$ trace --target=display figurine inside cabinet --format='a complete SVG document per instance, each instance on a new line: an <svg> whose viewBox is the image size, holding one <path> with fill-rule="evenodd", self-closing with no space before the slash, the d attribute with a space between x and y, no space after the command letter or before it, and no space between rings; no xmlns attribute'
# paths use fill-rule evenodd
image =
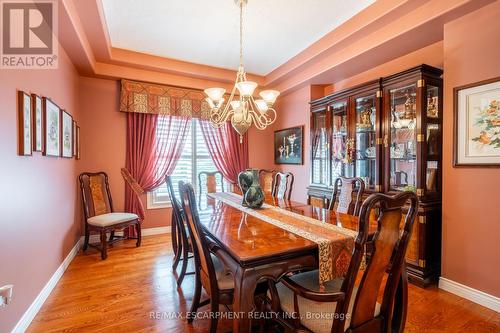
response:
<svg viewBox="0 0 500 333"><path fill-rule="evenodd" d="M361 177L366 184L365 197L374 192L393 194L403 191L414 191L419 198L418 223L415 223L406 258L410 281L423 286L436 282L440 274L441 230L442 118L442 70L426 65L422 65L345 90L341 91L311 102L311 182L308 188L309 201L322 203L327 206L336 177Z"/></svg>

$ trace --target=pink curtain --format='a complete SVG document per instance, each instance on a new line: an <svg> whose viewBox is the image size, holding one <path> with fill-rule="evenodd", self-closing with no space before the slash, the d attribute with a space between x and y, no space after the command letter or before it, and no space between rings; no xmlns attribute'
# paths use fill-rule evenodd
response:
<svg viewBox="0 0 500 333"><path fill-rule="evenodd" d="M188 127L191 119L187 117L183 117L163 115L139 113L127 113L127 134L126 167L132 176L146 192L154 190L164 182L166 175L172 173L176 165L182 151L188 132ZM125 193L125 205L126 211L136 213L143 221L145 213L139 197L127 185ZM129 235L135 233L134 228L129 228Z"/></svg>
<svg viewBox="0 0 500 333"><path fill-rule="evenodd" d="M224 126L216 129L207 121L200 121L201 127L208 149L216 167L223 175L227 180L233 184L237 184L237 178L239 173L249 167L248 148L248 134L244 135L242 144L240 141L240 136L232 127L230 122L226 122Z"/></svg>

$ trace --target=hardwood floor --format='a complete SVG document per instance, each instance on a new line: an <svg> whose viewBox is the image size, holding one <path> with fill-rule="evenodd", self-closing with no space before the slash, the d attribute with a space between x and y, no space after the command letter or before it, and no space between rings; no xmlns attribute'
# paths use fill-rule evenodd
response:
<svg viewBox="0 0 500 333"><path fill-rule="evenodd" d="M85 255L80 253L74 260L26 332L195 332L208 332L208 319L196 319L192 325L188 325L185 319L168 319L169 314L180 312L184 314L189 308L193 294L193 276L186 276L182 289L176 287L176 276L172 271L171 265L173 257L169 235L144 237L141 248L136 248L133 240L116 243L109 251L107 260L101 261L99 252L90 248ZM409 311L406 328L406 332L500 332L500 314L454 295L436 288L423 289L410 285L409 296ZM218 332L229 332L231 328L231 319L220 319Z"/></svg>

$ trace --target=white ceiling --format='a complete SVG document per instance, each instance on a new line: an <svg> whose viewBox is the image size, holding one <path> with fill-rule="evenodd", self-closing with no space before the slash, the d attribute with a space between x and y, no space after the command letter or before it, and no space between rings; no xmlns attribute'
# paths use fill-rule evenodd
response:
<svg viewBox="0 0 500 333"><path fill-rule="evenodd" d="M234 4L234 0L102 0L106 20L112 45L111 46L195 63L231 69L237 69L239 58L239 8ZM246 70L251 73L265 75L285 62L374 2L376 0L250 0L244 10L244 60Z"/></svg>

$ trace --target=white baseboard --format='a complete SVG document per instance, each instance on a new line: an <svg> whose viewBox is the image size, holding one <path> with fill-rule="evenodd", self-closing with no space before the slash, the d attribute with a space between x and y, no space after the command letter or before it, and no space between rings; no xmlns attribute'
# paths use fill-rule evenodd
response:
<svg viewBox="0 0 500 333"><path fill-rule="evenodd" d="M64 260L52 276L38 295L28 309L23 315L14 328L13 327L12 333L21 333L25 332L28 327L46 300L60 279L71 262L77 254L82 244L80 239L71 250Z"/></svg>
<svg viewBox="0 0 500 333"><path fill-rule="evenodd" d="M464 298L500 313L500 298L486 293L472 288L454 281L441 277L440 276L439 283L439 288Z"/></svg>

